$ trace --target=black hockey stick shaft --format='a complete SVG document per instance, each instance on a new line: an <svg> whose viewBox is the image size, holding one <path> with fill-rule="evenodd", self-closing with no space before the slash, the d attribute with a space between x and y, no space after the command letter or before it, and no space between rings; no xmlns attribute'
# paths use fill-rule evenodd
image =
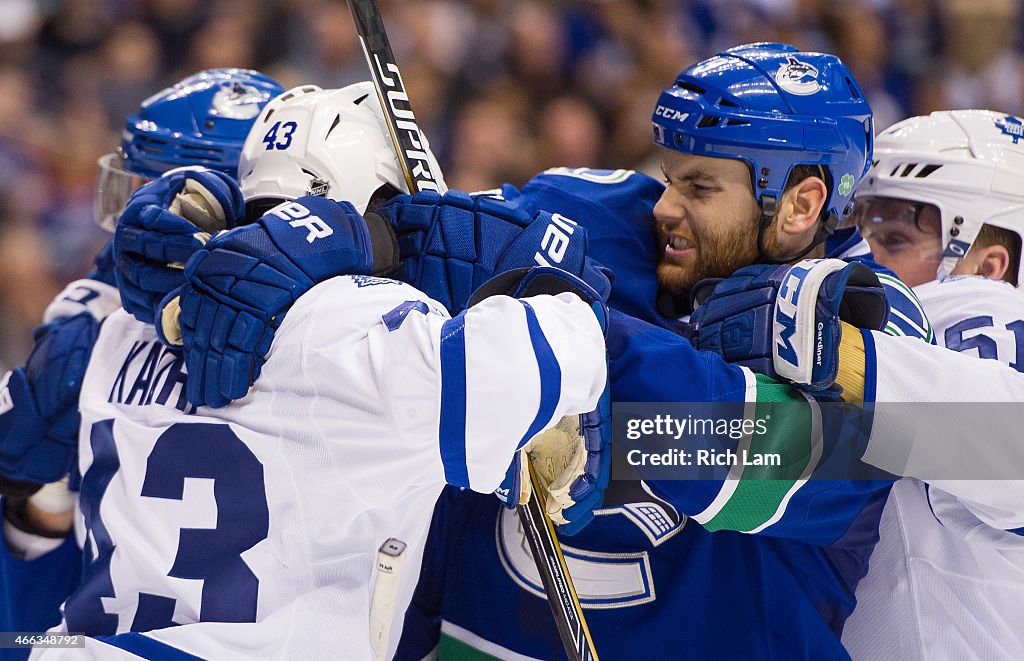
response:
<svg viewBox="0 0 1024 661"><path fill-rule="evenodd" d="M557 538L554 526L543 505L540 488L532 464L529 468L532 492L527 503L516 508L523 524L524 532L536 563L555 622L569 661L598 661L598 656L576 592Z"/></svg>
<svg viewBox="0 0 1024 661"><path fill-rule="evenodd" d="M410 104L409 99L390 45L376 0L348 0L355 22L357 31L384 113L388 128L399 155L399 161L411 192L430 190L443 193L446 187L440 174L428 158L423 139Z"/></svg>
<svg viewBox="0 0 1024 661"><path fill-rule="evenodd" d="M376 0L348 0L360 40L400 163L411 191L431 190L443 193L446 187L441 176L427 157L423 139L418 127L387 36ZM533 486L530 501L517 508L558 629L570 661L597 661L597 656L552 524L539 498L540 492L531 466L530 473Z"/></svg>

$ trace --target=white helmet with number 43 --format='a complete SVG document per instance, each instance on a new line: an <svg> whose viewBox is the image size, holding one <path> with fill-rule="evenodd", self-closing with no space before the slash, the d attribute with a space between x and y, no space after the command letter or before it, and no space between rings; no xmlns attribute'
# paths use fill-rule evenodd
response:
<svg viewBox="0 0 1024 661"><path fill-rule="evenodd" d="M409 192L373 85L369 82L359 82L340 89L325 90L313 85L300 86L287 91L265 107L247 137L239 163L239 178L246 205L246 219L255 219L281 202L309 195L323 196L336 201L350 201L361 214L374 199L387 199L396 194ZM436 168L436 161L427 146L428 157Z"/></svg>

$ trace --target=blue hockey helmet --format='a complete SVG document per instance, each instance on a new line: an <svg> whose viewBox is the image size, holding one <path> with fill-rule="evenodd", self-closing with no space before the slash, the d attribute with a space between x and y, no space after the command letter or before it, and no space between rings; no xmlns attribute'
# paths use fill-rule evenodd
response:
<svg viewBox="0 0 1024 661"><path fill-rule="evenodd" d="M738 159L750 165L754 195L762 209L759 245L792 170L797 164L823 167L829 195L825 207L828 217L811 247L830 235L841 218L849 212L854 189L867 172L871 159L873 134L872 111L850 70L834 55L799 51L795 46L765 42L736 46L684 70L660 96L652 117L655 143L669 149L697 155Z"/></svg>
<svg viewBox="0 0 1024 661"><path fill-rule="evenodd" d="M276 81L256 71L232 68L208 69L190 76L144 100L138 111L127 118L119 152L101 156L95 203L96 219L103 227L112 228L128 196L141 181L154 178L175 167L188 166L203 166L224 172L237 179L238 163L246 136L265 105L285 90Z"/></svg>
<svg viewBox="0 0 1024 661"><path fill-rule="evenodd" d="M271 78L251 70L225 68L207 70L188 77L143 101L137 113L128 117L121 145L126 169L143 176L156 177L171 168L188 165L201 165L236 177L241 149L250 128L266 103L284 91L283 87Z"/></svg>

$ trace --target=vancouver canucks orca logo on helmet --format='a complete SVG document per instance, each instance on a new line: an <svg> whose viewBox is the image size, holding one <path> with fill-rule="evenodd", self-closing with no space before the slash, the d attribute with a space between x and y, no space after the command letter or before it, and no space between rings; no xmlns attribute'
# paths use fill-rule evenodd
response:
<svg viewBox="0 0 1024 661"><path fill-rule="evenodd" d="M224 82L214 96L212 102L213 108L222 116L232 119L246 120L256 118L268 100L264 91L238 81L232 82Z"/></svg>
<svg viewBox="0 0 1024 661"><path fill-rule="evenodd" d="M818 80L818 69L809 63L799 60L793 56L789 56L785 64L781 66L775 75L775 80L783 90L796 95L803 96L814 94L821 90L821 86Z"/></svg>
<svg viewBox="0 0 1024 661"><path fill-rule="evenodd" d="M285 90L276 81L256 71L230 68L206 70L190 76L146 99L137 112L127 118L121 145L124 169L154 179L173 167L199 165L220 171L235 178L241 152L246 136L265 105Z"/></svg>

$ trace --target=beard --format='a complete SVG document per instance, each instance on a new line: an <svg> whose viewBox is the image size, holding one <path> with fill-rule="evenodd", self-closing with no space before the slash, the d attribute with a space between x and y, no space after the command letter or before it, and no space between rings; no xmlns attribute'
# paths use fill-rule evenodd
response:
<svg viewBox="0 0 1024 661"><path fill-rule="evenodd" d="M657 278L661 289L677 296L685 296L696 283L705 278L726 278L740 268L752 264L758 257L756 237L756 224L745 227L692 237L695 249L693 254L684 260L678 262L665 258L665 251L668 235L660 225L658 229L658 257ZM766 243L774 243L766 236Z"/></svg>

